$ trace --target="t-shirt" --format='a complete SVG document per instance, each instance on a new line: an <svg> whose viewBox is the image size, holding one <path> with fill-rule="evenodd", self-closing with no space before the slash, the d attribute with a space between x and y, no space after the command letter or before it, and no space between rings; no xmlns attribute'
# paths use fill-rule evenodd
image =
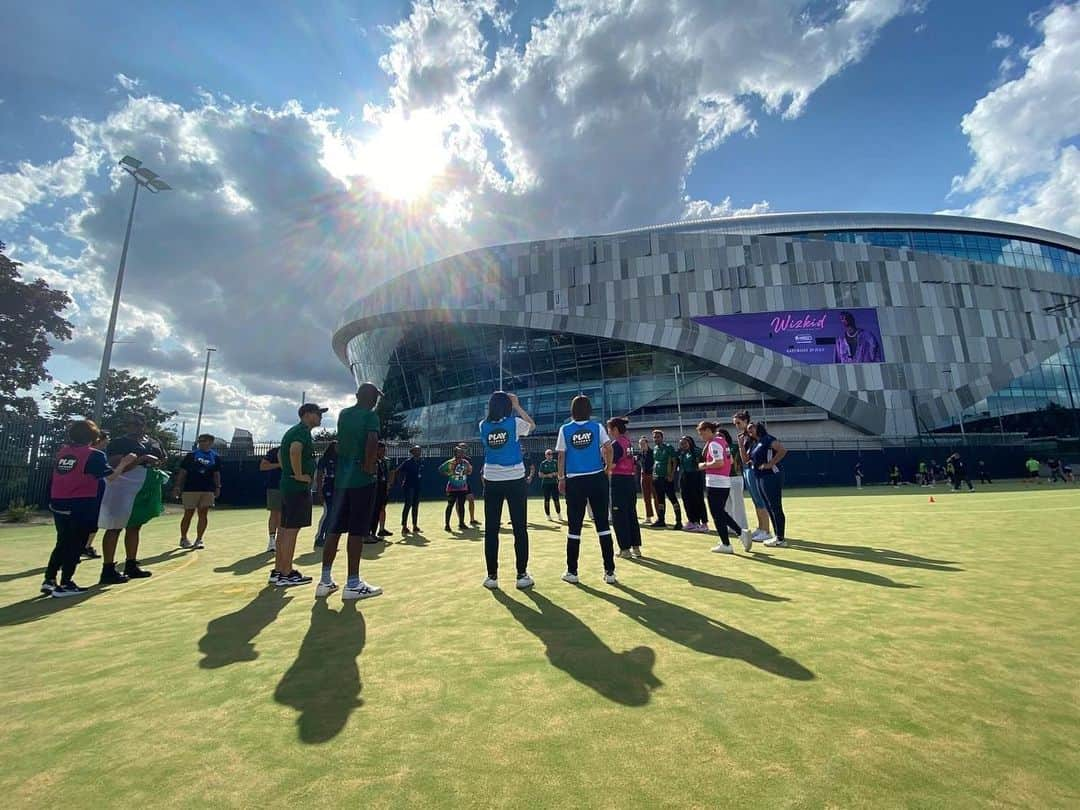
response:
<svg viewBox="0 0 1080 810"><path fill-rule="evenodd" d="M421 480L423 463L421 459L410 457L403 462L399 469L399 473L401 477L401 484L403 488L410 489L419 488Z"/></svg>
<svg viewBox="0 0 1080 810"><path fill-rule="evenodd" d="M555 450L566 453L564 470L567 478L593 474L604 469L602 448L611 441L603 425L595 421L573 421L560 428Z"/></svg>
<svg viewBox="0 0 1080 810"><path fill-rule="evenodd" d="M332 498L335 488L335 484L337 464L337 458L328 456L325 454L319 458L317 465L317 470L322 472L323 476L322 483L322 495L326 498Z"/></svg>
<svg viewBox="0 0 1080 810"><path fill-rule="evenodd" d="M698 472L699 454L696 450L677 451L678 463L681 473L690 473L695 474Z"/></svg>
<svg viewBox="0 0 1080 810"><path fill-rule="evenodd" d="M121 456L133 453L140 456L145 455L151 455L163 460L166 455L160 444L150 436L144 435L140 436L124 435L111 439L107 445L106 454L110 458L117 455Z"/></svg>
<svg viewBox="0 0 1080 810"><path fill-rule="evenodd" d="M639 464L642 474L652 476L653 474L655 462L653 449L650 446L650 448L638 454Z"/></svg>
<svg viewBox="0 0 1080 810"><path fill-rule="evenodd" d="M279 455L281 463L281 472L280 489L282 493L310 492L311 484L296 480L292 478L293 473L290 450L292 443L298 442L302 445L301 452L301 470L296 472L312 476L315 470L314 447L310 428L305 423L301 422L289 429L283 437L281 442Z"/></svg>
<svg viewBox="0 0 1080 810"><path fill-rule="evenodd" d="M376 459L376 473L375 477L377 489L381 492L385 492L388 486L389 468L389 463L387 459Z"/></svg>
<svg viewBox="0 0 1080 810"><path fill-rule="evenodd" d="M339 465L338 478L336 485L338 489L355 488L367 486L375 482L375 477L364 471L365 453L369 434L373 433L377 436L380 429L380 422L374 411L355 405L343 409L339 415L337 426Z"/></svg>
<svg viewBox="0 0 1080 810"><path fill-rule="evenodd" d="M281 468L275 468L264 472L264 479L266 490L280 490ZM267 462L274 464L279 464L279 448L276 447L269 450L263 457Z"/></svg>
<svg viewBox="0 0 1080 810"><path fill-rule="evenodd" d="M465 459L449 459L440 466L440 472L448 477L446 488L447 493L467 492L469 487L468 478L468 471L469 462Z"/></svg>
<svg viewBox="0 0 1080 810"><path fill-rule="evenodd" d="M541 476L548 475L553 475L549 478L541 477L542 487L557 487L558 482L557 477L557 473L558 467L556 459L546 459L539 464L539 472Z"/></svg>
<svg viewBox="0 0 1080 810"><path fill-rule="evenodd" d="M220 458L213 450L206 452L196 450L185 455L180 466L186 473L183 490L187 492L211 492L215 491L214 473L220 473L222 467Z"/></svg>
<svg viewBox="0 0 1080 810"><path fill-rule="evenodd" d="M1034 459L1029 459L1026 463L1027 470L1030 472L1038 472L1040 468L1040 462Z"/></svg>
<svg viewBox="0 0 1080 810"><path fill-rule="evenodd" d="M762 469L762 465L769 463L770 457L770 451L775 439L770 433L763 436L759 436L757 441L752 447L750 451L750 457L755 471L757 475L769 475L777 472L778 468Z"/></svg>
<svg viewBox="0 0 1080 810"><path fill-rule="evenodd" d="M660 443L655 446L654 455L654 476L666 478L668 474L669 461L676 457L676 449L667 443Z"/></svg>
<svg viewBox="0 0 1080 810"><path fill-rule="evenodd" d="M516 440L529 434L531 427L528 422L518 417L513 417L514 436L508 427L503 428L511 417L492 424L486 421L480 423L481 442L485 445L485 462L482 475L487 481L508 481L526 477L525 455ZM494 446L496 439L501 433L505 445ZM512 462L513 457L521 458L517 462Z"/></svg>

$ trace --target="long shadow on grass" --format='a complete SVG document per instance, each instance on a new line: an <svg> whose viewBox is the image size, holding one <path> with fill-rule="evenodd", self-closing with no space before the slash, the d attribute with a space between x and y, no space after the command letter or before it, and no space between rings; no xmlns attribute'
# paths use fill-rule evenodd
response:
<svg viewBox="0 0 1080 810"><path fill-rule="evenodd" d="M326 599L317 599L313 605L310 625L296 659L276 688L274 698L279 703L290 706L301 713L297 721L299 740L309 744L324 743L336 737L344 728L352 711L364 703L359 697L362 686L357 660L364 646L366 638L366 623L355 601L344 601L339 612L331 611Z"/></svg>
<svg viewBox="0 0 1080 810"><path fill-rule="evenodd" d="M532 590L523 592L540 610L535 610L515 600L499 590L493 590L492 596L507 608L515 619L545 644L546 654L551 664L611 701L628 706L643 706L649 702L652 691L663 684L652 672L656 656L652 648L640 646L618 654L610 648L586 625L574 615Z"/></svg>
<svg viewBox="0 0 1080 810"><path fill-rule="evenodd" d="M887 577L856 569L830 567L801 562L783 556L766 554L756 552L743 558L780 568L814 574L877 586L898 589L913 589L921 586L898 582Z"/></svg>
<svg viewBox="0 0 1080 810"><path fill-rule="evenodd" d="M684 580L694 586L722 592L737 594L748 598L772 602L789 602L788 598L760 591L750 584L745 582L659 560L643 557L637 561L640 565Z"/></svg>
<svg viewBox="0 0 1080 810"><path fill-rule="evenodd" d="M806 681L814 679L814 674L801 664L759 638L677 604L668 602L621 584L616 587L633 598L629 599L579 583L580 589L615 606L625 615L661 636L688 648L708 655L742 660L762 670L787 678Z"/></svg>
<svg viewBox="0 0 1080 810"><path fill-rule="evenodd" d="M230 573L237 576L243 576L251 574L273 563L274 557L272 552L262 551L248 557L242 558L226 566L217 567L212 570L216 573Z"/></svg>
<svg viewBox="0 0 1080 810"><path fill-rule="evenodd" d="M890 549L858 546L821 543L813 541L788 538L793 548L836 557L903 567L909 567L937 571L954 572L964 570L956 567L953 561L932 559Z"/></svg>
<svg viewBox="0 0 1080 810"><path fill-rule="evenodd" d="M253 642L260 632L274 622L282 610L293 597L286 595L285 589L268 586L260 591L253 600L239 610L214 619L208 623L206 633L198 642L198 648L204 657L199 662L200 668L213 669L244 661L252 661L258 658L259 653L255 650Z"/></svg>
<svg viewBox="0 0 1080 810"><path fill-rule="evenodd" d="M17 572L0 574L0 583L14 581L20 579L38 576L42 576L45 571L45 567L40 567Z"/></svg>
<svg viewBox="0 0 1080 810"><path fill-rule="evenodd" d="M411 533L402 537L398 542L398 544L416 547L424 547L430 545L430 540L422 534L417 534Z"/></svg>

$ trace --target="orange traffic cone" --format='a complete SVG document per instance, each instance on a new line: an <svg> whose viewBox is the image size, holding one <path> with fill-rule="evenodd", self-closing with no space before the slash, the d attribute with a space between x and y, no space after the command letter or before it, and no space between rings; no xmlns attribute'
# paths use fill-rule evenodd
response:
<svg viewBox="0 0 1080 810"><path fill-rule="evenodd" d="M929 497L929 503L937 503L932 495L930 496Z"/></svg>

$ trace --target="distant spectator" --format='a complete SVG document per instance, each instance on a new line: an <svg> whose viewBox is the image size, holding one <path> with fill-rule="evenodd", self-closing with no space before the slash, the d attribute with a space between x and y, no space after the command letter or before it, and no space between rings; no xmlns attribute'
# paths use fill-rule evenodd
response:
<svg viewBox="0 0 1080 810"><path fill-rule="evenodd" d="M214 435L204 433L198 437L196 450L186 454L182 460L173 492L174 498L182 499L184 512L180 525L180 548L204 549L204 537L208 524L208 514L221 493L221 459L213 449ZM197 536L194 544L187 538L193 516L198 511Z"/></svg>

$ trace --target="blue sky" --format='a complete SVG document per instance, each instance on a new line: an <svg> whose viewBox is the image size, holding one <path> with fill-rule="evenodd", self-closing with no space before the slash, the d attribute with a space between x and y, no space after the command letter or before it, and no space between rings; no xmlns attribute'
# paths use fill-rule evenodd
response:
<svg viewBox="0 0 1080 810"><path fill-rule="evenodd" d="M201 346L217 344L220 379L211 386L212 427L244 426L272 432L287 420L298 389L335 401L350 384L327 345L343 302L365 287L428 259L480 243L626 228L674 218L748 211L846 210L939 211L1012 219L1076 233L1080 85L1080 6L1073 2L936 0L583 0L559 8L548 2L473 0L305 3L68 3L40 0L5 10L6 47L0 52L0 237L27 273L72 291L76 340L59 348L51 367L60 381L92 377L128 201L114 160L134 153L173 182L175 193L141 203L121 319L119 362L157 377L167 405L187 411L199 382ZM296 302L300 337L283 350L262 334Z"/></svg>

